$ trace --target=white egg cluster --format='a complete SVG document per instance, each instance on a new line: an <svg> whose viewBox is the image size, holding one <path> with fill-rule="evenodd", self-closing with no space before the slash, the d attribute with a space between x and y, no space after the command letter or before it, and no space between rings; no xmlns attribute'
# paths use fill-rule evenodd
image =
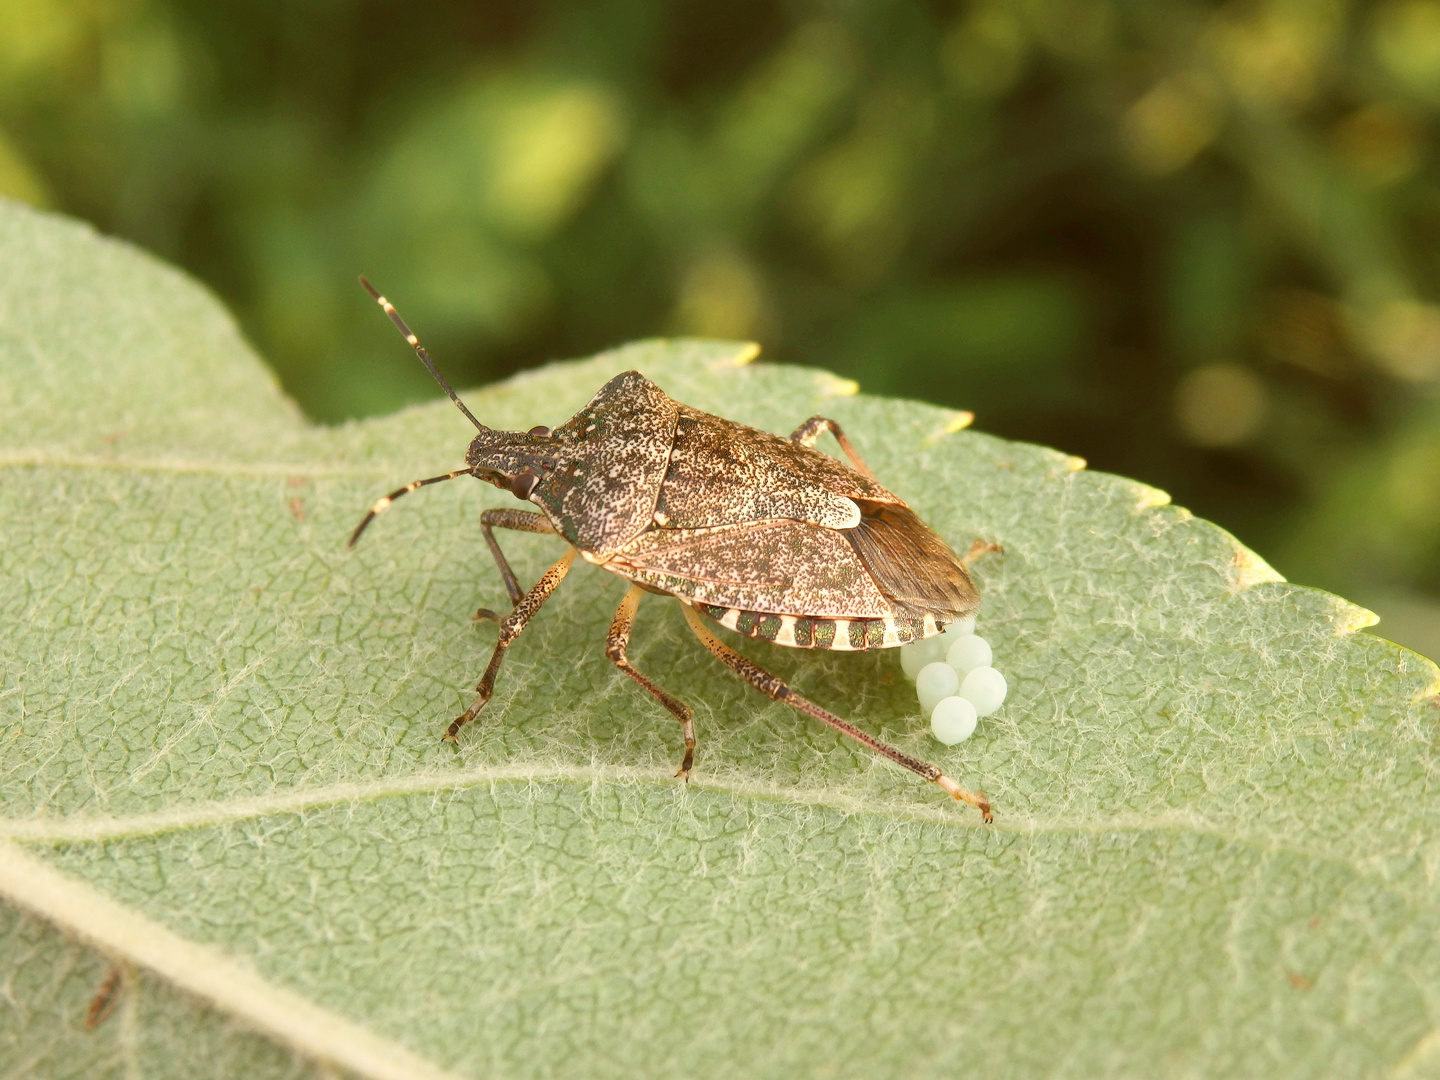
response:
<svg viewBox="0 0 1440 1080"><path fill-rule="evenodd" d="M992 666L992 649L985 639L975 634L974 617L951 624L939 635L900 648L902 669L914 680L922 708L930 715L934 738L947 745L958 743L973 734L978 718L994 713L1004 701L1008 688L1004 676Z"/></svg>

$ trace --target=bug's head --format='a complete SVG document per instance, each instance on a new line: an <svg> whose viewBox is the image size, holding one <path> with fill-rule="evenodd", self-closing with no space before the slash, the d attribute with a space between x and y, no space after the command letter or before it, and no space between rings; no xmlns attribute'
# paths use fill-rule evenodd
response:
<svg viewBox="0 0 1440 1080"><path fill-rule="evenodd" d="M550 429L542 426L523 432L482 429L472 441L466 453L466 460L472 475L495 486L510 491L517 499L528 500L536 487L555 466L559 445Z"/></svg>
<svg viewBox="0 0 1440 1080"><path fill-rule="evenodd" d="M371 521L390 507L395 500L424 486L469 475L510 491L519 499L527 500L546 473L554 468L557 443L549 428L535 427L526 432L514 432L491 429L480 422L459 398L437 369L424 348L390 303L362 276L359 282L382 308L445 392L478 432L467 450L467 468L408 484L378 500L350 536L349 545L353 547Z"/></svg>

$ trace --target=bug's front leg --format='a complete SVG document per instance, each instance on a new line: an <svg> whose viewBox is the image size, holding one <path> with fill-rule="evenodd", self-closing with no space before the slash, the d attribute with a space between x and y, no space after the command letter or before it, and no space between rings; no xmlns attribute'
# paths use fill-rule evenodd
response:
<svg viewBox="0 0 1440 1080"><path fill-rule="evenodd" d="M452 722L443 738L454 743L461 727L473 719L492 697L495 679L507 649L521 633L528 622L555 590L568 572L577 554L574 547L567 549L566 554L546 571L532 588L518 600L510 614L501 621L498 640L487 668L476 686L477 697L470 707Z"/></svg>
<svg viewBox="0 0 1440 1080"><path fill-rule="evenodd" d="M664 690L628 662L627 649L635 614L644 592L640 585L632 585L616 610L607 638L606 655L617 667L650 693L680 721L685 747L685 754L680 768L675 775L687 780L693 764L696 742L692 710Z"/></svg>
<svg viewBox="0 0 1440 1080"><path fill-rule="evenodd" d="M855 469L872 480L878 480L845 435L837 421L817 414L806 421L791 434L790 439L808 447L813 447L820 434L828 430L833 434L837 442Z"/></svg>
<svg viewBox="0 0 1440 1080"><path fill-rule="evenodd" d="M783 681L724 644L702 622L701 617L690 605L682 604L682 610L690 627L706 648L745 680L774 700L782 701L819 720L915 773L927 781L934 782L953 797L976 807L987 824L993 822L990 805L983 793L969 791L960 787L935 765L910 756L878 740L810 701L788 687Z"/></svg>
<svg viewBox="0 0 1440 1080"><path fill-rule="evenodd" d="M514 509L491 509L483 512L481 516L482 533L500 572L514 609L525 595L493 533L495 527L533 533L555 535L555 529L542 514ZM487 608L479 608L471 621L486 619L500 623L504 617Z"/></svg>

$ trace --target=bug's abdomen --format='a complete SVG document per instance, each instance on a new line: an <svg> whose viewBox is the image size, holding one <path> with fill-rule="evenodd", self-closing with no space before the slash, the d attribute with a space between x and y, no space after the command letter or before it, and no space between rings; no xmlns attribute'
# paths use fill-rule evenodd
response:
<svg viewBox="0 0 1440 1080"><path fill-rule="evenodd" d="M900 646L938 633L943 626L932 617L818 618L751 611L695 602L696 609L721 625L751 638L758 638L789 647L841 651L865 651Z"/></svg>

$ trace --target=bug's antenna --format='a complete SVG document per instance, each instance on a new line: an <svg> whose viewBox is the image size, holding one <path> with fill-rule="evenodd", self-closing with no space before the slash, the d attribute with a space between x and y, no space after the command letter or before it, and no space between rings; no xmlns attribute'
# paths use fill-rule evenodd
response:
<svg viewBox="0 0 1440 1080"><path fill-rule="evenodd" d="M398 498L422 487L456 478L463 475L473 475L470 469L461 469L440 476L414 481L377 500L354 531L346 546L353 548L363 532L374 518L385 511Z"/></svg>
<svg viewBox="0 0 1440 1080"><path fill-rule="evenodd" d="M391 303L373 287L369 281L362 275L359 279L360 284L382 308L406 340L414 349L431 374L463 414L481 431L489 430L485 425L481 424L459 398L440 373L417 337L407 326Z"/></svg>

